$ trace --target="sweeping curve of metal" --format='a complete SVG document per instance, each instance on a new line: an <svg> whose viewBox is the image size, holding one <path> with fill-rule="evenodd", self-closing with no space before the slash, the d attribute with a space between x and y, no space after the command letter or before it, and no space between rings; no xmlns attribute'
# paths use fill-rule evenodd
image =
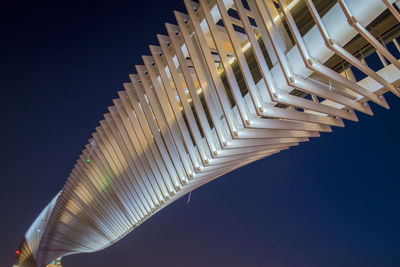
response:
<svg viewBox="0 0 400 267"><path fill-rule="evenodd" d="M43 266L55 259L72 254L97 251L112 245L164 207L200 186L246 164L279 152L318 136L320 132L330 132L332 126L344 127L343 119L357 121L356 111L373 115L368 102L372 101L382 107L389 108L383 95L388 91L400 97L399 84L400 72L398 35L400 16L394 0L246 0L201 0L197 2L185 0L187 14L175 12L177 25L166 23L167 35L157 35L159 44L150 46L151 56L143 56L144 65L135 65L136 73L129 76L131 82L123 83L124 90L120 92L83 151L61 192L46 207L28 230L15 258L14 266ZM368 63L368 58L374 56L381 61L379 69ZM395 47L395 54L389 47Z"/></svg>

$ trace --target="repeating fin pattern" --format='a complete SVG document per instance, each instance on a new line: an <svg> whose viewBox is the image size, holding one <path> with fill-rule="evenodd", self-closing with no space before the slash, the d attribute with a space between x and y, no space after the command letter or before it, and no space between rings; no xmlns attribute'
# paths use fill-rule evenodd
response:
<svg viewBox="0 0 400 267"><path fill-rule="evenodd" d="M389 109L383 93L390 92L399 96L400 63L397 56L400 48L397 40L400 17L396 4L390 0L246 0L201 0L197 2L184 0L188 14L175 11L176 25L166 23L166 35L157 35L158 45L150 45L150 55L143 56L143 65L135 65L135 73L128 76L130 81L123 84L124 90L120 92L83 151L62 190L39 216L29 230L18 252L14 266L42 266L60 257L72 254L102 250L119 240L168 204L208 182L242 166L320 136L320 132L331 132L331 127L344 127L344 120L358 121L356 111L372 115L369 101ZM380 68L368 62L368 57L378 57ZM393 52L388 48L390 43L397 50ZM370 25L379 26L372 33Z"/></svg>

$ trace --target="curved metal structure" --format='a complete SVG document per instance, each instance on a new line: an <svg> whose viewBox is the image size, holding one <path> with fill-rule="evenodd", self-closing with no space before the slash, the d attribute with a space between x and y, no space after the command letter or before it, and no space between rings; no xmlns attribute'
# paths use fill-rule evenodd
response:
<svg viewBox="0 0 400 267"><path fill-rule="evenodd" d="M400 97L399 82L400 77L399 48L396 38L400 32L398 8L393 0L214 0L200 0L199 3L185 0L187 14L175 12L177 25L166 24L167 35L158 35L158 46L150 46L151 55L142 57L144 65L137 65L135 74L129 75L130 81L123 84L125 90L121 91L83 151L61 192L52 200L30 227L17 253L14 266L43 266L57 258L72 254L97 251L112 245L164 207L200 186L246 164L284 150L318 136L320 132L330 132L332 126L343 127L343 119L357 121L356 111L372 115L368 102L372 101L389 109L383 94L388 91Z"/></svg>

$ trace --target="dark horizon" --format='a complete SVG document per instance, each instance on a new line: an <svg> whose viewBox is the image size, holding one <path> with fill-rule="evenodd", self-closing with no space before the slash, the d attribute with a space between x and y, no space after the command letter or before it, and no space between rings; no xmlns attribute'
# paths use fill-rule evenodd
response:
<svg viewBox="0 0 400 267"><path fill-rule="evenodd" d="M370 102L375 115L371 117L357 112L359 122L344 121L346 128L333 128L333 133L322 133L320 137L241 168L218 179L194 191L188 206L185 196L161 211L116 244L100 252L70 256L62 260L65 267L126 265L157 266L277 266L400 266L400 232L400 182L398 173L400 145L398 141L400 100L388 92L385 96L391 108L387 110ZM38 3L22 1L3 1L0 5L3 38L1 73L3 102L5 106L5 129L1 131L2 149L1 158L3 173L0 205L3 216L0 250L1 266L11 266L18 246L28 228L48 202L60 191L85 144L112 102L136 64L142 64L141 56L150 54L148 45L157 43L155 34L166 33L164 22L175 23L173 10L185 11L183 0L127 2L121 1L42 1ZM250 187L246 179L259 182L260 187Z"/></svg>

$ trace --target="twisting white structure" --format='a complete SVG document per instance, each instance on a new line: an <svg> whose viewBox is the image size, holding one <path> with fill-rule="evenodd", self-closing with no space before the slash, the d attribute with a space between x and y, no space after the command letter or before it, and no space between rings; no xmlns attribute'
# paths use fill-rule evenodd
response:
<svg viewBox="0 0 400 267"><path fill-rule="evenodd" d="M63 189L42 212L28 231L16 257L15 266L42 266L57 258L76 253L97 251L106 248L126 235L156 212L196 188L239 167L319 136L319 132L330 132L332 126L344 127L343 119L357 121L356 111L372 115L368 100L389 109L383 94L388 91L400 97L399 83L400 73L398 34L400 17L398 6L391 0L200 0L199 3L185 0L187 14L175 12L177 25L166 24L167 35L158 35L159 46L150 46L151 56L143 56L144 65L136 65L136 74L129 75L129 80L102 121L74 167Z"/></svg>

